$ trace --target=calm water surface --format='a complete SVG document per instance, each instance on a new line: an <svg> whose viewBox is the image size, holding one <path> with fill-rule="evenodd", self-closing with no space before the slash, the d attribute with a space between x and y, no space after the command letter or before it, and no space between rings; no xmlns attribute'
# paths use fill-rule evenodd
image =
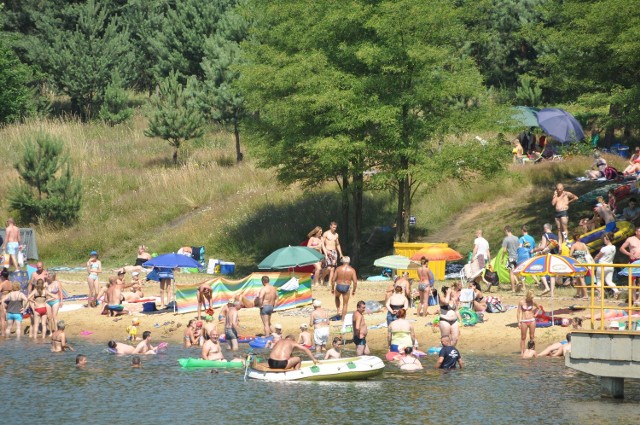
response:
<svg viewBox="0 0 640 425"><path fill-rule="evenodd" d="M143 369L130 369L130 358L105 354L103 345L74 340L76 352L57 354L50 353L48 345L11 339L0 341L0 393L10 408L2 413L2 424L45 423L142 424L176 422L181 424L256 423L262 424L291 423L346 424L356 423L493 424L636 424L640 422L640 382L626 380L624 402L601 398L597 378L565 368L562 361L546 359L524 361L512 356L482 356L462 353L466 364L466 370L443 373L432 370L435 359L432 355L422 360L427 370L417 373L403 373L389 364L381 376L370 381L344 383L314 382L269 383L243 379L243 371L233 370L212 373L208 370L182 370L176 361L177 357L197 356L198 352L170 346L166 354L143 357ZM88 355L89 363L85 370L76 370L74 363L78 352Z"/></svg>

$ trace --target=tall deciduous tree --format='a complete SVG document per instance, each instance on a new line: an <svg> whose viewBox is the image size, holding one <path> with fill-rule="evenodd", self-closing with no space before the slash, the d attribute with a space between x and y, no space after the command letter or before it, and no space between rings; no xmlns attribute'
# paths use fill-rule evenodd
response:
<svg viewBox="0 0 640 425"><path fill-rule="evenodd" d="M130 79L134 58L127 29L121 25L118 16L110 15L107 0L87 0L86 4L66 6L62 11L58 10L45 11L36 18L37 38L30 44L28 53L31 60L43 69L60 92L69 95L73 111L86 119L91 118L97 111L106 87L110 84L112 73L117 72L127 84Z"/></svg>
<svg viewBox="0 0 640 425"><path fill-rule="evenodd" d="M5 43L0 37L0 125L17 120L29 114L35 110L34 97L33 90L28 87L33 77L32 69L21 62L13 51Z"/></svg>
<svg viewBox="0 0 640 425"><path fill-rule="evenodd" d="M245 113L245 103L243 95L236 86L236 82L239 77L238 65L242 62L240 44L245 38L247 34L248 26L246 19L235 10L229 10L220 21L220 27L217 34L207 39L204 48L204 58L201 65L204 72L203 87L203 100L209 117L215 121L232 127L234 132L236 148L236 160L238 164L243 158L240 141L240 123Z"/></svg>
<svg viewBox="0 0 640 425"><path fill-rule="evenodd" d="M14 165L20 176L21 182L11 188L9 199L10 208L18 213L21 221L31 223L41 220L55 224L70 225L78 219L81 203L82 193L80 180L73 178L62 140L45 134L41 134L27 142L22 160Z"/></svg>
<svg viewBox="0 0 640 425"><path fill-rule="evenodd" d="M177 165L178 152L181 145L184 141L200 137L204 134L204 119L198 103L198 83L194 77L187 78L186 87L179 83L177 73L173 72L161 82L156 92L150 100L151 111L149 121L149 127L144 134L149 137L159 137L167 141L174 148L173 161Z"/></svg>

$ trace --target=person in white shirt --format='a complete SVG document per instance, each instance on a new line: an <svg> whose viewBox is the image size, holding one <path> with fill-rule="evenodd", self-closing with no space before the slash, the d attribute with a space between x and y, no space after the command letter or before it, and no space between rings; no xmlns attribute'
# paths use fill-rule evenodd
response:
<svg viewBox="0 0 640 425"><path fill-rule="evenodd" d="M614 263L614 259L616 252L616 248L611 241L613 238L613 233L607 232L603 237L604 245L594 259L597 264L608 264L610 265ZM604 274L604 283L613 289L615 299L618 299L620 293L612 279L614 268L612 267L599 267L596 271L596 277L597 285L602 289L602 280Z"/></svg>
<svg viewBox="0 0 640 425"><path fill-rule="evenodd" d="M482 230L478 229L476 232L476 237L474 241L474 247L472 256L472 260L477 258L481 269L489 262L490 258L490 249L488 241L482 236Z"/></svg>

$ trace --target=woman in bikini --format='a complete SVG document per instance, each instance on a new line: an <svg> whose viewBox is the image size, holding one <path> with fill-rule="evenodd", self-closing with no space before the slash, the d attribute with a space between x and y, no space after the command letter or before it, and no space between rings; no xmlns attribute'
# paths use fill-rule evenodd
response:
<svg viewBox="0 0 640 425"><path fill-rule="evenodd" d="M195 333L194 335L196 319L191 319L188 323L183 335L184 342L184 346L185 348L189 348L196 344L198 340L195 335Z"/></svg>
<svg viewBox="0 0 640 425"><path fill-rule="evenodd" d="M45 289L43 279L38 279L33 290L28 296L28 300L34 313L33 316L34 318L33 325L30 330L30 337L37 337L39 327L42 325L42 338L45 338L47 331L47 319L49 310L46 302L48 293L48 289Z"/></svg>
<svg viewBox="0 0 640 425"><path fill-rule="evenodd" d="M439 325L441 333L441 337L449 336L451 341L452 346L456 346L460 333L458 321L460 316L459 313L455 290L446 286L442 286L442 296L440 299L440 312Z"/></svg>
<svg viewBox="0 0 640 425"><path fill-rule="evenodd" d="M589 249L584 243L579 240L581 234L575 233L573 236L573 240L575 241L572 245L570 252L570 257L574 258L578 263L583 263L594 262L589 253ZM577 276L575 285L576 289L576 295L573 297L580 299L587 298L587 291L585 285L585 279L581 276Z"/></svg>
<svg viewBox="0 0 640 425"><path fill-rule="evenodd" d="M322 253L322 242L321 238L323 232L321 226L316 226L313 230L308 233L308 238L307 247L317 250L320 253ZM324 281L324 277L326 269L326 262L323 260L314 263L315 270L313 276L313 286L317 286L319 283Z"/></svg>
<svg viewBox="0 0 640 425"><path fill-rule="evenodd" d="M56 273L50 273L47 279L48 283L46 294L47 298L46 302L49 309L48 311L49 323L49 329L53 331L57 329L57 321L58 323L57 315L63 304L64 292L61 282L57 281L57 277Z"/></svg>
<svg viewBox="0 0 640 425"><path fill-rule="evenodd" d="M5 309L7 317L6 324L4 331L5 336L10 336L14 322L16 326L16 336L19 340L22 334L21 329L21 325L23 318L23 314L28 304L28 299L20 290L20 282L12 282L12 290L2 298L1 302L5 305Z"/></svg>
<svg viewBox="0 0 640 425"><path fill-rule="evenodd" d="M428 298L434 283L434 277L433 273L428 266L429 260L422 256L421 260L421 266L417 271L419 279L418 289L420 300L420 304L418 312L418 317L426 316L428 313Z"/></svg>
<svg viewBox="0 0 640 425"><path fill-rule="evenodd" d="M487 306L487 301L482 292L480 283L474 281L470 284L474 292L474 299L473 301L474 311L478 313L485 313Z"/></svg>
<svg viewBox="0 0 640 425"><path fill-rule="evenodd" d="M517 318L521 334L520 346L521 350L521 356L524 354L526 345L525 343L528 329L529 332L529 337L530 341L535 341L535 330L536 326L535 319L535 315L540 307L533 301L534 295L530 289L526 294L524 299L519 302L517 313Z"/></svg>
<svg viewBox="0 0 640 425"><path fill-rule="evenodd" d="M398 364L401 370L410 371L418 370L422 370L423 367L419 360L413 353L413 347L405 347L404 351L404 355L398 359Z"/></svg>
<svg viewBox="0 0 640 425"><path fill-rule="evenodd" d="M97 303L97 298L100 288L98 280L99 279L99 275L102 271L101 261L98 258L98 253L95 251L91 251L90 258L86 264L88 275L87 280L89 292L88 299L88 307L96 307Z"/></svg>
<svg viewBox="0 0 640 425"><path fill-rule="evenodd" d="M636 147L634 151L634 153L631 157L629 161L629 165L623 170L623 174L626 175L634 174L640 172L640 147Z"/></svg>
<svg viewBox="0 0 640 425"><path fill-rule="evenodd" d="M408 303L407 299L404 294L404 289L400 286L394 286L394 292L388 299L386 304L387 312L387 325L397 319L397 314L400 309L408 309Z"/></svg>

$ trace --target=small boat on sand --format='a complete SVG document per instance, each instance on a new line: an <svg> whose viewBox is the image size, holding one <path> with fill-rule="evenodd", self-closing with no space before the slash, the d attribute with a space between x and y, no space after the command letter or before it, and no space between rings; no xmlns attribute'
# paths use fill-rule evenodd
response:
<svg viewBox="0 0 640 425"><path fill-rule="evenodd" d="M269 381L332 381L355 380L364 380L382 373L385 365L380 358L373 356L361 356L337 359L322 360L316 365L311 361L303 361L299 370L290 370L272 369L265 363L258 363L256 357L252 360L248 368L246 376L253 379Z"/></svg>

